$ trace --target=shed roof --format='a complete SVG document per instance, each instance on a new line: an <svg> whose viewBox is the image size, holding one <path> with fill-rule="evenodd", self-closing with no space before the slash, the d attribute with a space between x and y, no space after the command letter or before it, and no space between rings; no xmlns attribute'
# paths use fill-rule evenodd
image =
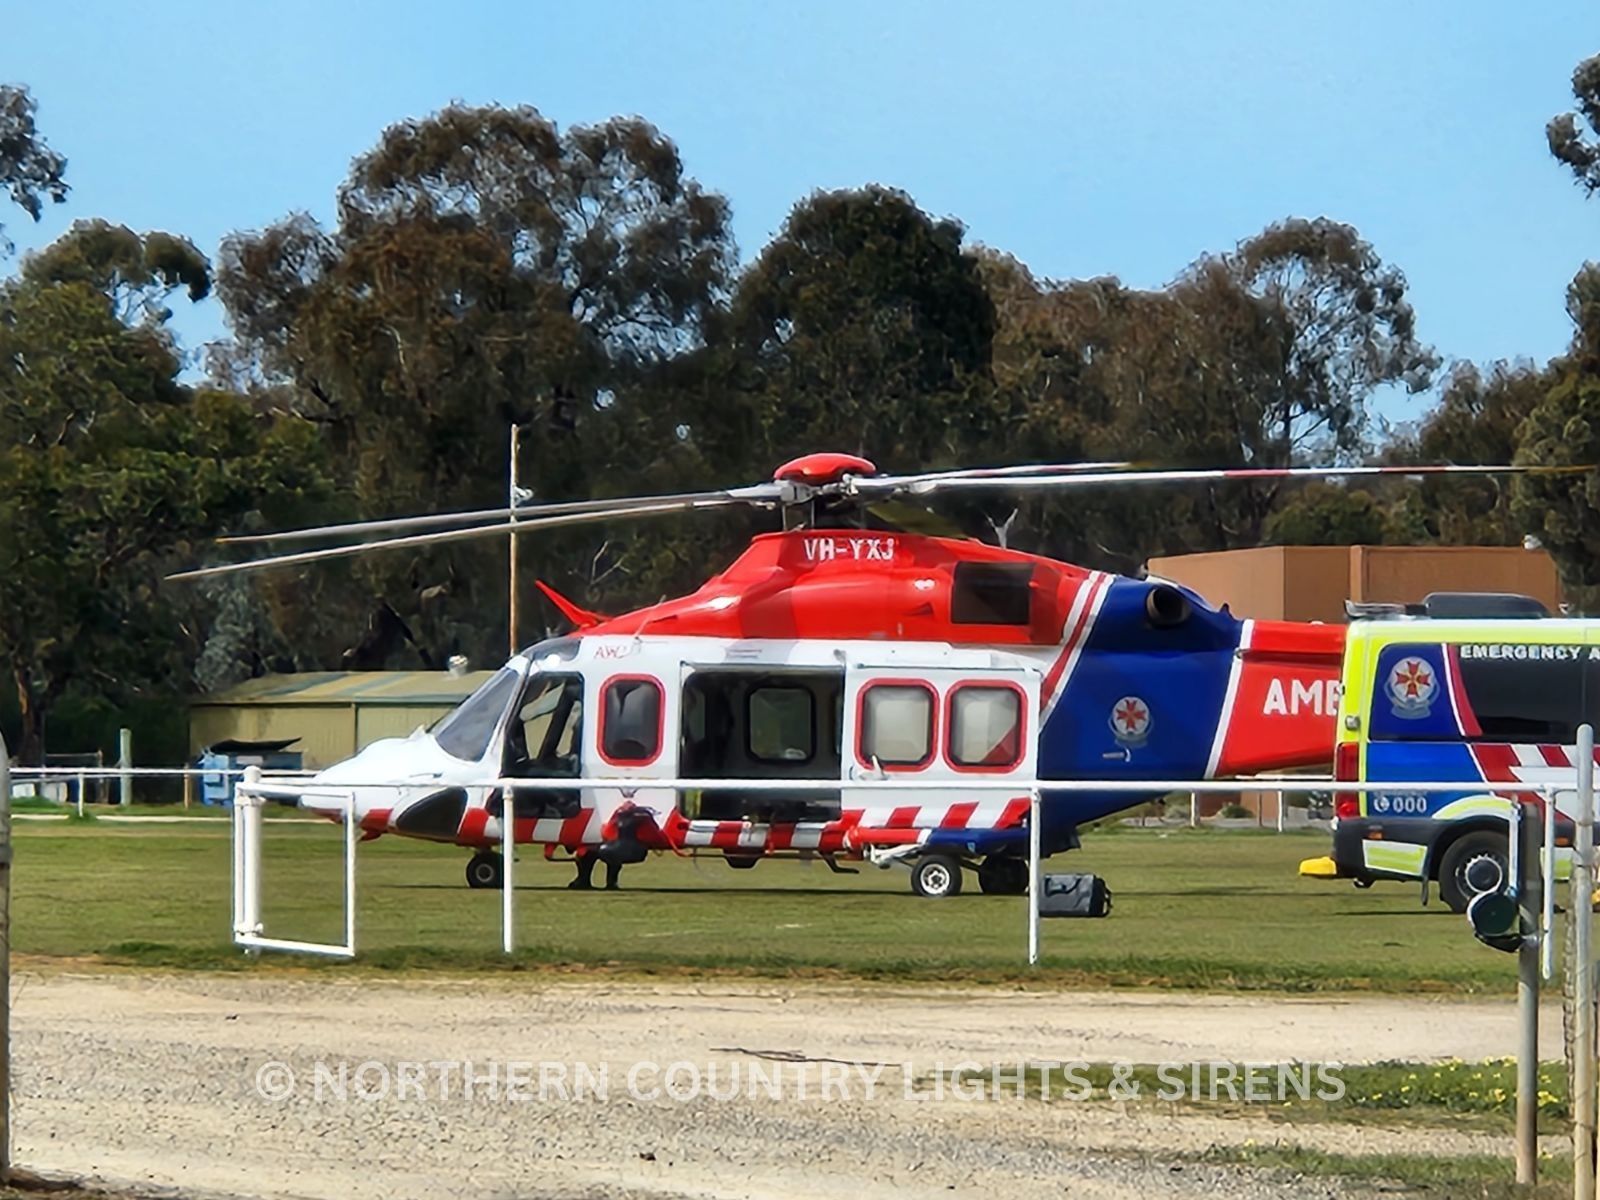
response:
<svg viewBox="0 0 1600 1200"><path fill-rule="evenodd" d="M494 673L486 670L454 676L446 672L313 672L271 675L249 680L224 690L192 699L193 706L394 705L453 705L460 702Z"/></svg>

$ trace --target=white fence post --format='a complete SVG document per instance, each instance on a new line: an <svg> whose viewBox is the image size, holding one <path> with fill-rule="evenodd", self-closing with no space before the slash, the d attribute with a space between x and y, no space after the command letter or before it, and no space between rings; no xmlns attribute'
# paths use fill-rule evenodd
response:
<svg viewBox="0 0 1600 1200"><path fill-rule="evenodd" d="M120 728L119 733L119 789L120 805L127 806L132 804L132 776L129 770L133 765L132 752L132 731L128 728Z"/></svg>
<svg viewBox="0 0 1600 1200"><path fill-rule="evenodd" d="M1041 793L1037 787L1030 792L1029 842L1029 886L1028 961L1030 965L1037 965L1040 951L1040 918L1039 911L1041 896L1041 847L1042 841L1041 818Z"/></svg>
<svg viewBox="0 0 1600 1200"><path fill-rule="evenodd" d="M514 929L514 851L515 839L513 798L508 788L502 791L501 823L502 885L502 931L503 953L510 956L514 951L515 938Z"/></svg>

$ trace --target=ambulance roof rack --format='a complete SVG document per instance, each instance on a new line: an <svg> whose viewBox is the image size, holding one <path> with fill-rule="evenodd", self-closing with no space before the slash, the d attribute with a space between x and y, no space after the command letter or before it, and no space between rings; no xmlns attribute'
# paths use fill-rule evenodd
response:
<svg viewBox="0 0 1600 1200"><path fill-rule="evenodd" d="M1345 601L1346 614L1352 619L1389 619L1405 617L1418 617L1440 619L1488 619L1545 618L1550 616L1548 609L1534 597L1509 593L1435 592L1430 594L1419 604Z"/></svg>

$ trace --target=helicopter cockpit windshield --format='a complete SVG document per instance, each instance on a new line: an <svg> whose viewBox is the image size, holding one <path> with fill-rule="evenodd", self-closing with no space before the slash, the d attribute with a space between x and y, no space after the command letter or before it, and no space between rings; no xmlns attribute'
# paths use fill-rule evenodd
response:
<svg viewBox="0 0 1600 1200"><path fill-rule="evenodd" d="M502 668L458 706L428 728L440 748L455 758L470 762L478 762L484 755L521 679L519 673L509 668Z"/></svg>

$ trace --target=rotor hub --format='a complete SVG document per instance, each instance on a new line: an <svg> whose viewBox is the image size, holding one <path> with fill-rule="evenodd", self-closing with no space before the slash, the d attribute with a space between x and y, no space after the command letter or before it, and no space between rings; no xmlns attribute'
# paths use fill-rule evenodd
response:
<svg viewBox="0 0 1600 1200"><path fill-rule="evenodd" d="M878 473L874 463L862 457L840 453L824 452L800 456L785 463L774 472L773 480L779 483L794 483L815 487L837 482L847 475L870 476Z"/></svg>

